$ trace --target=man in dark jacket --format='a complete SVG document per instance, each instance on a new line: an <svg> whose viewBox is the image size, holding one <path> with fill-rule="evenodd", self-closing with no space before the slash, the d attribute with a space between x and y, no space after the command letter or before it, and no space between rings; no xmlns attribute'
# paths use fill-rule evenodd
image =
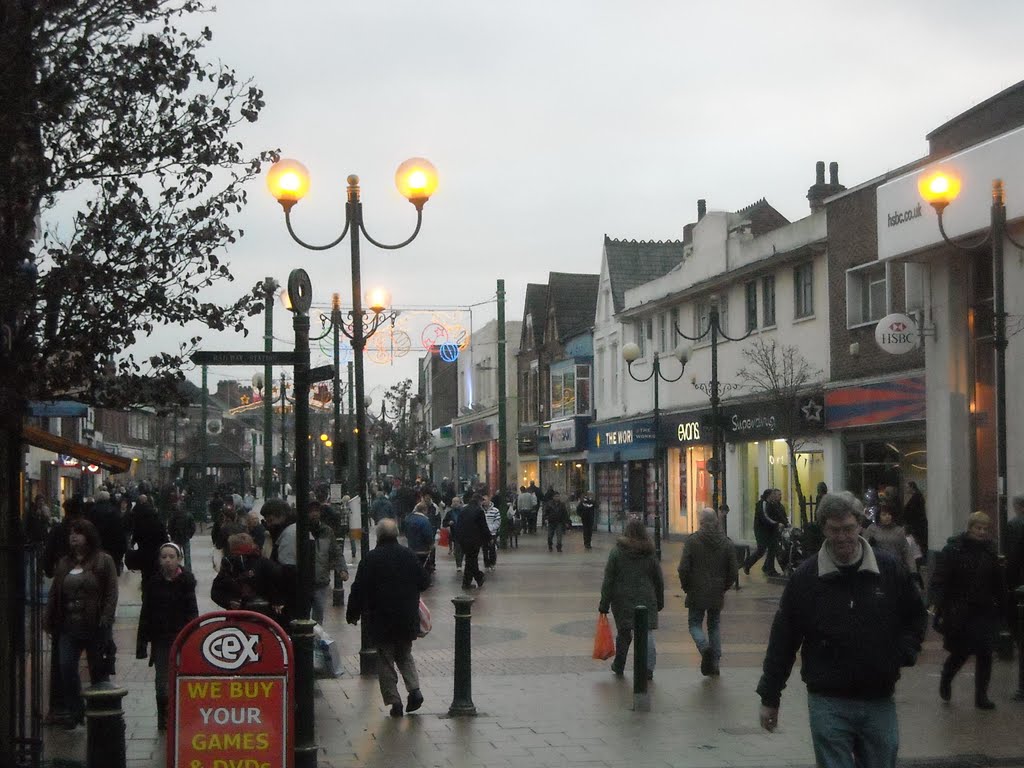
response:
<svg viewBox="0 0 1024 768"><path fill-rule="evenodd" d="M703 675L718 675L721 654L720 615L724 602L724 594L736 580L738 568L733 542L719 529L718 516L713 509L705 508L700 512L700 529L687 538L678 569L681 586L686 594L685 605L688 609L688 624L690 633L701 655L701 671ZM704 619L707 615L707 636L704 632Z"/></svg>
<svg viewBox="0 0 1024 768"><path fill-rule="evenodd" d="M109 491L99 491L96 496L96 502L86 515L96 528L100 536L102 549L108 553L114 561L118 576L123 572L123 559L126 547L126 538L119 512L116 505L111 501Z"/></svg>
<svg viewBox="0 0 1024 768"><path fill-rule="evenodd" d="M584 546L586 550L592 549L592 537L596 514L596 502L592 492L588 491L584 493L577 506L577 511L580 517L583 532Z"/></svg>
<svg viewBox="0 0 1024 768"><path fill-rule="evenodd" d="M461 510L452 533L464 552L465 566L462 585L463 589L469 589L474 579L481 588L485 579L479 565L479 550L490 540L490 533L479 494L472 494Z"/></svg>
<svg viewBox="0 0 1024 768"><path fill-rule="evenodd" d="M397 666L408 692L406 711L413 712L420 708L424 700L420 690L417 672L411 649L419 628L419 595L427 586L427 578L415 554L398 542L398 527L394 520L386 517L376 525L377 545L359 564L349 597L345 620L354 625L361 619L366 622L370 639L376 647L378 655L378 681L384 703L391 706L391 717L403 716L403 707L398 688Z"/></svg>
<svg viewBox="0 0 1024 768"><path fill-rule="evenodd" d="M851 493L825 494L817 511L826 539L816 558L806 560L793 575L784 591L771 630L762 676L756 689L761 699L760 724L770 732L776 728L781 695L798 652L801 648L801 677L807 686L811 734L818 765L849 765L851 752L859 764L876 768L895 768L898 749L898 728L893 694L900 667L915 665L926 626L926 610L907 570L886 552L875 552L860 534L858 515L860 504Z"/></svg>
<svg viewBox="0 0 1024 768"><path fill-rule="evenodd" d="M748 556L743 565L744 573L749 575L751 567L763 556L767 555L762 570L767 576L775 576L779 575L775 567L775 556L776 542L782 525L780 521L773 517L775 507L773 502L774 496L774 489L765 489L755 506L754 533L757 546L755 551Z"/></svg>
<svg viewBox="0 0 1024 768"><path fill-rule="evenodd" d="M550 500L545 503L544 510L544 517L548 532L547 541L549 552L553 549L553 543L557 544L557 551L561 553L563 548L562 541L564 532L571 524L568 508L562 499L560 493L554 492Z"/></svg>

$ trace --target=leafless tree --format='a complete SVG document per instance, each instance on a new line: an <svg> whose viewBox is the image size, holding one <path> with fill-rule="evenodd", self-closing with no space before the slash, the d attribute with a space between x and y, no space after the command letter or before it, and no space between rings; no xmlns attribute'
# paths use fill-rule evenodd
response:
<svg viewBox="0 0 1024 768"><path fill-rule="evenodd" d="M769 340L760 335L741 351L746 363L736 374L753 392L762 395L767 403L773 405L779 420L777 424L780 433L787 446L794 484L799 504L801 524L806 526L807 520L806 500L797 470L796 455L804 446L799 407L799 398L823 373L804 358L796 346L778 344L774 339Z"/></svg>

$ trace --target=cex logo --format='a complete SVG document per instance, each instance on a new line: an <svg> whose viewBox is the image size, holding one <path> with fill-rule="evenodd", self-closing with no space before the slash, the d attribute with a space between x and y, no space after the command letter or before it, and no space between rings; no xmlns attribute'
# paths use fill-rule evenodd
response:
<svg viewBox="0 0 1024 768"><path fill-rule="evenodd" d="M236 627L225 627L212 632L204 641L202 645L202 654L209 663L218 668L226 670L235 670L247 663L259 661L257 646L259 639L259 635L249 635Z"/></svg>

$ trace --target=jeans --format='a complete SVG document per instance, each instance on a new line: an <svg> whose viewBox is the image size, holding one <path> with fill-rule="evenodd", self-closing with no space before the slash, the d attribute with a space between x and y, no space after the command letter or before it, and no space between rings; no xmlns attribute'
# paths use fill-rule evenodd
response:
<svg viewBox="0 0 1024 768"><path fill-rule="evenodd" d="M100 643L104 635L99 632L95 638L85 639L76 638L65 632L61 632L58 642L61 684L66 712L73 718L80 719L84 713L84 702L81 695L81 682L79 674L79 663L82 651L86 651L91 685L106 681L110 678L106 673L100 652Z"/></svg>
<svg viewBox="0 0 1024 768"><path fill-rule="evenodd" d="M497 545L496 541L493 537L488 543L484 545L484 556L483 556L485 568L493 568L496 566L497 552Z"/></svg>
<svg viewBox="0 0 1024 768"><path fill-rule="evenodd" d="M818 768L895 768L899 742L897 715L893 698L862 700L824 696L808 692L808 702L810 729Z"/></svg>
<svg viewBox="0 0 1024 768"><path fill-rule="evenodd" d="M720 609L700 609L690 607L688 611L688 625L690 634L699 652L703 653L705 648L710 647L717 662L721 657ZM705 636L703 624L706 613L707 619L707 635Z"/></svg>
<svg viewBox="0 0 1024 768"><path fill-rule="evenodd" d="M402 702L398 688L398 673L400 672L408 692L420 689L416 666L411 653L412 641L388 643L377 644L378 657L378 671L379 685L383 701L386 705L401 704Z"/></svg>
<svg viewBox="0 0 1024 768"><path fill-rule="evenodd" d="M462 546L458 541L452 539L452 545L457 568L463 568L464 552Z"/></svg>
<svg viewBox="0 0 1024 768"><path fill-rule="evenodd" d="M558 551L562 551L562 545L564 530L564 525L560 523L548 523L548 533L547 542L550 551L553 541L556 543Z"/></svg>
<svg viewBox="0 0 1024 768"><path fill-rule="evenodd" d="M616 644L616 653L612 665L613 669L619 672L624 671L628 652L632 641L633 630L628 627L621 627L617 629ZM652 673L656 665L657 654L653 631L649 630L647 636L647 670Z"/></svg>
<svg viewBox="0 0 1024 768"><path fill-rule="evenodd" d="M327 605L332 599L332 593L330 584L314 586L311 595L311 618L318 624L323 625Z"/></svg>

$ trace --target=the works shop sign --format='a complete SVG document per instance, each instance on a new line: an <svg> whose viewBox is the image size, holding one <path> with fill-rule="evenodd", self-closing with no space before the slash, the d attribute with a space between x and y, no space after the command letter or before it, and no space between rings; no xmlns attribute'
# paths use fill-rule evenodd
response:
<svg viewBox="0 0 1024 768"><path fill-rule="evenodd" d="M182 630L171 649L170 692L170 726L167 744L167 765L171 768L293 768L293 653L290 640L278 624L259 614L247 611L224 611L201 615Z"/></svg>

